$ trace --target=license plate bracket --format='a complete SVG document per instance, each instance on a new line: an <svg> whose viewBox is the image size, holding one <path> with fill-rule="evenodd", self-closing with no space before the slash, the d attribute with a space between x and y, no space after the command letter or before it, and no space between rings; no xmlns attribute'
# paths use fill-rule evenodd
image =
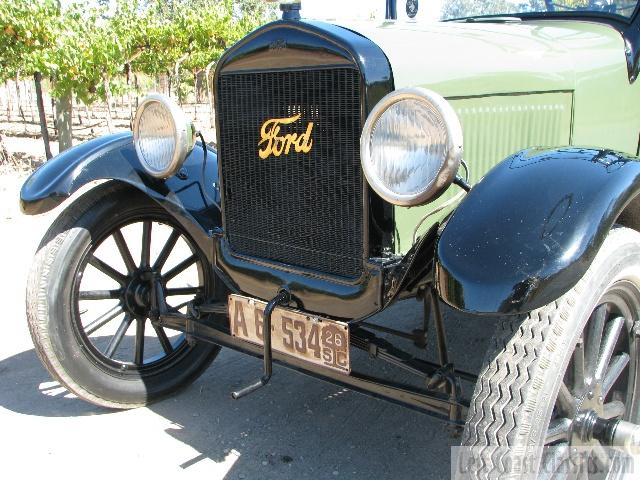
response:
<svg viewBox="0 0 640 480"><path fill-rule="evenodd" d="M271 315L271 344L272 350L336 371L346 374L351 372L348 324L317 316L291 308L276 306ZM231 294L228 299L228 306L231 332L233 336L257 345L263 346L263 318L266 302L246 296Z"/></svg>

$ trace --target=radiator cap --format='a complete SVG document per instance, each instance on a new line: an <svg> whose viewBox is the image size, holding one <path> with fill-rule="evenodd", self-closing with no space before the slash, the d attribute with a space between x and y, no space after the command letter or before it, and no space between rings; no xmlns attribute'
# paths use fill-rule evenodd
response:
<svg viewBox="0 0 640 480"><path fill-rule="evenodd" d="M301 6L301 2L288 2L280 4L280 10L283 12L282 17L283 20L300 20L301 18L300 14Z"/></svg>

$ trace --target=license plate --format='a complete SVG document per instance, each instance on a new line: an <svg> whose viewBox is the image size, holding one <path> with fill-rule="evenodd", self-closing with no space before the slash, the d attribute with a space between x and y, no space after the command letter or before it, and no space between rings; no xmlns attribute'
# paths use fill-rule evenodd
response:
<svg viewBox="0 0 640 480"><path fill-rule="evenodd" d="M349 335L348 324L319 317L295 310L278 306L272 312L271 321L271 345L273 350L337 371L350 374ZM231 330L233 336L258 345L263 345L263 318L266 302L248 297L237 295L230 295L228 305Z"/></svg>

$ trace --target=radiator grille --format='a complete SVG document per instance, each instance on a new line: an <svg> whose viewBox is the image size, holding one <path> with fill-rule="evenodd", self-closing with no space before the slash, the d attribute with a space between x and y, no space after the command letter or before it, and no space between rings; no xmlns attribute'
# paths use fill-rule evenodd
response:
<svg viewBox="0 0 640 480"><path fill-rule="evenodd" d="M222 173L226 235L233 250L239 253L346 277L357 277L362 271L363 240L362 225L363 206L359 143L361 128L360 101L360 77L357 70L350 68L223 74L218 78L217 89L218 101L219 147ZM265 120L290 117L300 114L300 119L294 123L282 126L281 135L288 133L304 134L309 122L314 122L311 151L307 153L292 150L287 154L260 159L258 155L261 127Z"/></svg>

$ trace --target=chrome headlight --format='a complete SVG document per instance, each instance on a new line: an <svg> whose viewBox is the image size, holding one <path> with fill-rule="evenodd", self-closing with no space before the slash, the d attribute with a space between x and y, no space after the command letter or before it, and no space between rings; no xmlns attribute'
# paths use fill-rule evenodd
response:
<svg viewBox="0 0 640 480"><path fill-rule="evenodd" d="M385 200L395 205L412 206L423 204L433 200L442 194L453 181L461 161L463 140L460 122L454 110L444 98L432 91L421 88L411 88L395 91L387 95L374 107L365 124L361 139L361 160L364 173L371 187Z"/></svg>
<svg viewBox="0 0 640 480"><path fill-rule="evenodd" d="M166 178L176 173L195 144L195 132L192 124L176 103L167 97L157 94L151 94L144 98L137 110L133 126L134 143L139 160L146 171L151 175L158 178Z"/></svg>

